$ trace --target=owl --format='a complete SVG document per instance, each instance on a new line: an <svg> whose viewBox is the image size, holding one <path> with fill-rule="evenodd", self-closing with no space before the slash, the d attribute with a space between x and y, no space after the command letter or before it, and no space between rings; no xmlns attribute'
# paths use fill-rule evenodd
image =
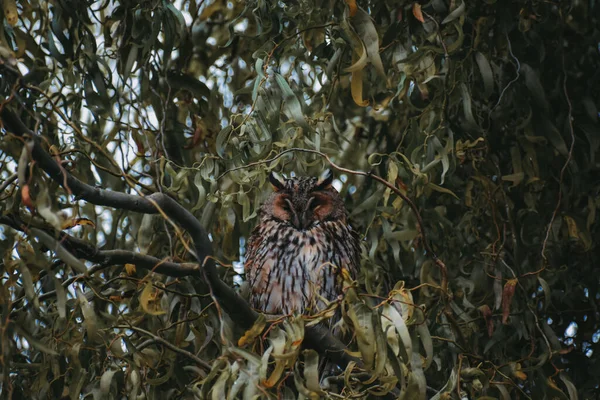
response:
<svg viewBox="0 0 600 400"><path fill-rule="evenodd" d="M275 190L261 207L258 225L254 229L248 241L245 269L250 288L250 303L252 307L266 314L285 315L294 313L311 314L321 311L341 294L342 289L341 270L346 269L354 279L357 273L360 259L360 243L357 235L347 222L347 213L342 198L332 184L333 176L327 170L320 178L308 177L285 179L273 172L268 177Z"/></svg>

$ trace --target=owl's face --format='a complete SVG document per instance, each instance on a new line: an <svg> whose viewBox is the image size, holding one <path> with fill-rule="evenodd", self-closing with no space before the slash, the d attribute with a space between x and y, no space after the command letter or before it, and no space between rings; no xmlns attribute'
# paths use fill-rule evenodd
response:
<svg viewBox="0 0 600 400"><path fill-rule="evenodd" d="M332 185L333 175L327 170L320 178L308 177L286 179L273 172L269 175L269 179L275 191L262 206L263 216L271 217L277 220L288 223L298 230L308 230L324 221L335 221L345 223L346 213L343 202L338 192Z"/></svg>

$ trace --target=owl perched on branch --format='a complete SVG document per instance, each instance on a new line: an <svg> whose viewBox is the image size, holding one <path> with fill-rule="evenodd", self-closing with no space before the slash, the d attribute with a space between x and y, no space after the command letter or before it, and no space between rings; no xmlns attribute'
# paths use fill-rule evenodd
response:
<svg viewBox="0 0 600 400"><path fill-rule="evenodd" d="M274 192L261 207L259 222L249 238L245 269L250 288L250 305L256 309L267 314L290 314L295 312L313 314L324 309L327 303L336 299L342 290L341 270L346 269L354 279L358 270L360 259L360 246L358 236L347 223L347 213L342 198L332 185L333 177L327 170L320 178L309 177L285 179L275 173L270 174L269 179L274 188Z"/></svg>

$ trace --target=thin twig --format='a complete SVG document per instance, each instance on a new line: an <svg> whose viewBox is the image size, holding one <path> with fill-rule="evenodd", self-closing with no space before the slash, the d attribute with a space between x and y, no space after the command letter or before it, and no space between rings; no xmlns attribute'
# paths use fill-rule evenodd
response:
<svg viewBox="0 0 600 400"><path fill-rule="evenodd" d="M572 157L575 142L572 112L572 104L569 97L567 87L567 79L568 77L565 65L564 53L562 59L562 64L564 76L563 83L563 89L568 108L568 119L570 131L571 141L567 158L561 170L560 174L558 192L558 199L546 232L545 238L543 242L541 254L544 261L547 263L546 249L551 230L562 201L562 191L561 187L563 183L564 175ZM545 268L545 263L540 271Z"/></svg>

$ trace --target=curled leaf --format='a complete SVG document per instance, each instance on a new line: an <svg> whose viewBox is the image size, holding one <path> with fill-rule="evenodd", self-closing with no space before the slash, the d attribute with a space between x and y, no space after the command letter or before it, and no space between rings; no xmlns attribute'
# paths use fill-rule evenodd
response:
<svg viewBox="0 0 600 400"><path fill-rule="evenodd" d="M510 309L515 290L518 281L515 277L515 279L509 279L505 284L503 289L502 298L502 320L503 324L508 324L508 318L510 314Z"/></svg>

